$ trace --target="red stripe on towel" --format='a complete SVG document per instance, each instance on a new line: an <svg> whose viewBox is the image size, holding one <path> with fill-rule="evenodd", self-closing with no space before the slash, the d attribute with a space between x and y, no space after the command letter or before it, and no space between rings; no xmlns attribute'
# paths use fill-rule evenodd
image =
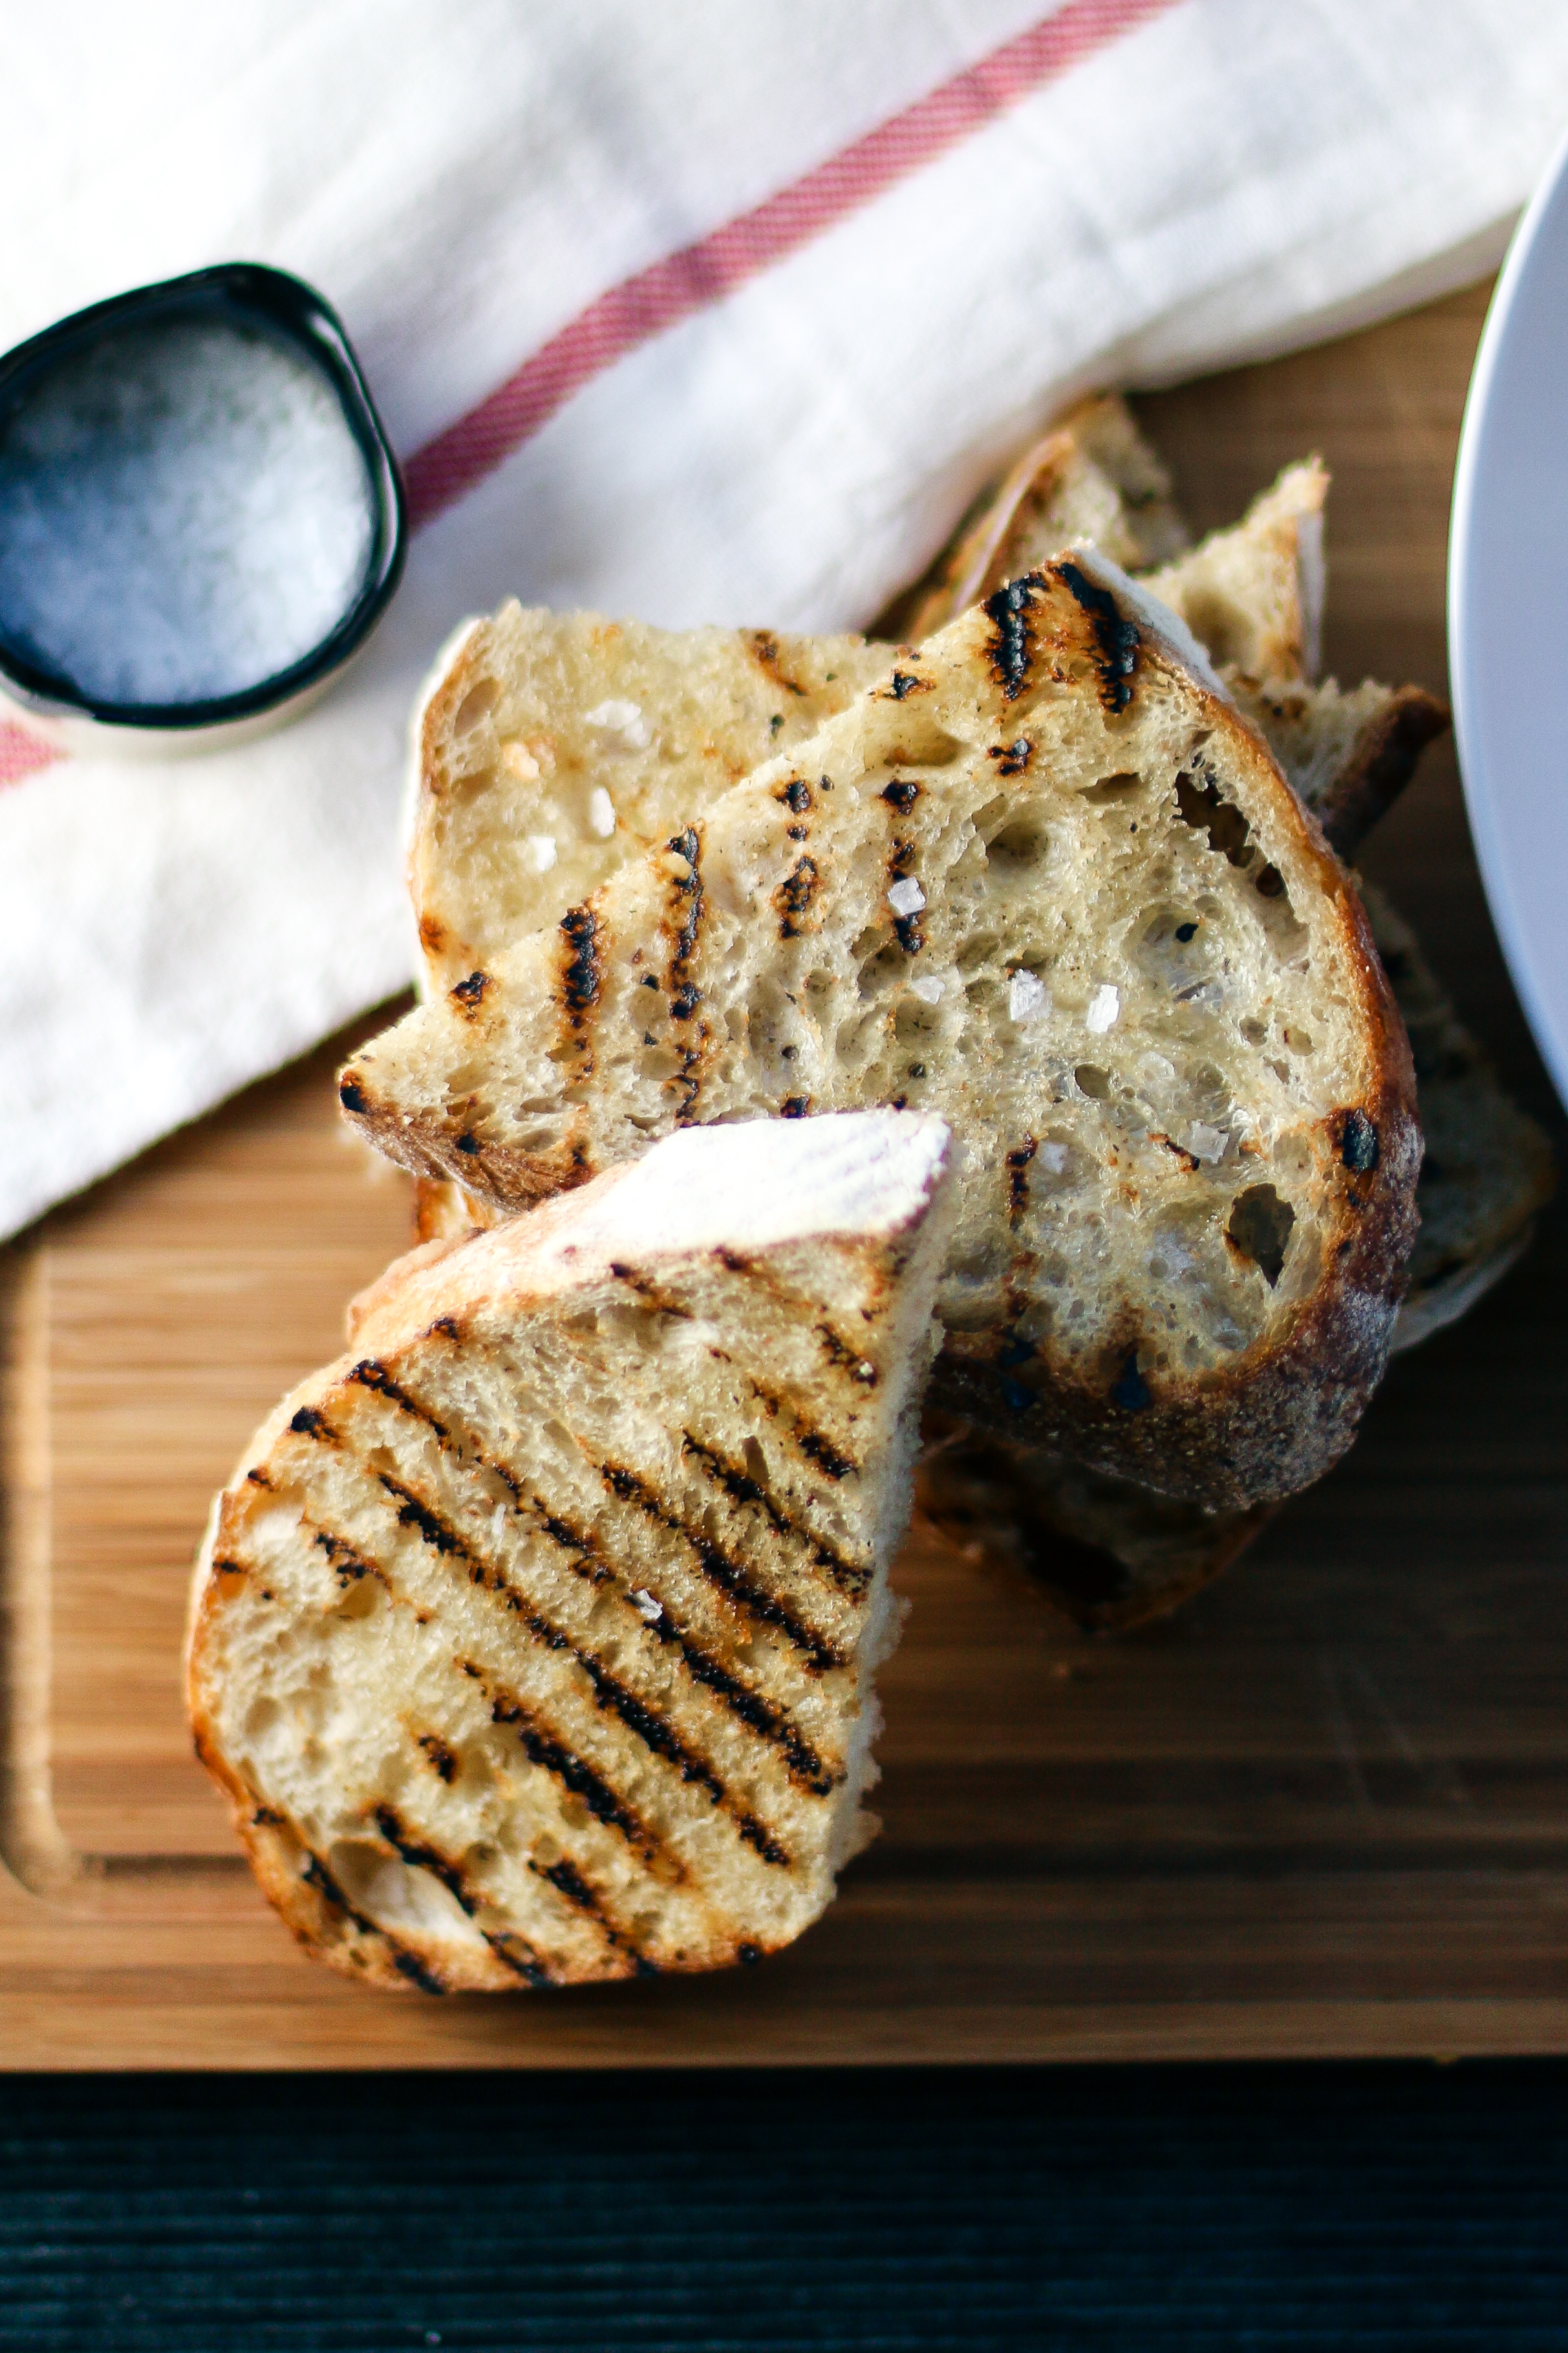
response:
<svg viewBox="0 0 1568 2353"><path fill-rule="evenodd" d="M0 722L0 788L21 781L29 775L47 766L63 755L58 748L32 734L20 725Z"/></svg>
<svg viewBox="0 0 1568 2353"><path fill-rule="evenodd" d="M1174 5L1174 0L1068 0L1069 4L999 47L749 211L603 293L521 366L504 385L416 452L405 468L412 519L425 523L459 499L534 435L587 383L668 328L713 304L977 131L1042 86Z"/></svg>

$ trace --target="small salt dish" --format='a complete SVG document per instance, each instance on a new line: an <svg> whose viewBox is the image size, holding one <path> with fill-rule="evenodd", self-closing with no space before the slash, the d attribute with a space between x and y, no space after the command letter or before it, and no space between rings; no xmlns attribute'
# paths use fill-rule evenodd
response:
<svg viewBox="0 0 1568 2353"><path fill-rule="evenodd" d="M0 359L0 690L33 730L69 749L160 755L214 747L268 730L314 699L366 638L394 594L405 555L405 508L395 461L342 326L323 299L298 279L259 264L227 264L122 294L65 319Z"/></svg>

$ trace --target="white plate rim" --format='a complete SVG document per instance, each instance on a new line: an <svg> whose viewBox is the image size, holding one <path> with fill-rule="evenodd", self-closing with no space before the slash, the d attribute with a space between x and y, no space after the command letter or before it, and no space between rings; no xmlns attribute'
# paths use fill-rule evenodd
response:
<svg viewBox="0 0 1568 2353"><path fill-rule="evenodd" d="M1568 1105L1568 963L1545 955L1537 914L1519 885L1520 827L1517 786L1510 792L1507 753L1499 744L1481 647L1477 607L1490 585L1478 547L1479 511L1486 495L1500 387L1512 388L1508 375L1521 321L1551 285L1537 273L1544 251L1561 236L1564 267L1559 284L1559 308L1568 315L1568 136L1565 132L1512 237L1484 324L1462 419L1451 512L1447 584L1448 651L1456 742L1469 826L1490 911L1508 965L1540 1051L1564 1103ZM1568 687L1568 537L1565 533L1558 572L1564 622L1563 675ZM1563 720L1563 794L1568 801L1568 722ZM1568 397L1561 401L1563 442L1568 448ZM1563 866L1561 887L1568 895L1568 866Z"/></svg>

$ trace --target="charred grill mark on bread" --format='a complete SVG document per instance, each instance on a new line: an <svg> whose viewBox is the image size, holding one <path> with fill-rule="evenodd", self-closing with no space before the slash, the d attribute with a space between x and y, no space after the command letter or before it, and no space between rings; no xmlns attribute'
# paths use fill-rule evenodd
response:
<svg viewBox="0 0 1568 2353"><path fill-rule="evenodd" d="M1016 701L1029 687L1037 642L1032 609L1034 596L1045 586L1043 575L1036 571L1005 585L985 600L984 610L994 627L986 655L994 677L1008 702Z"/></svg>
<svg viewBox="0 0 1568 2353"><path fill-rule="evenodd" d="M883 788L880 797L901 814L907 815L913 807L920 791L919 786L912 781L895 778Z"/></svg>
<svg viewBox="0 0 1568 2353"><path fill-rule="evenodd" d="M713 1254L726 1271L755 1283L765 1294L786 1310L796 1313L803 1303L802 1294L776 1278L764 1261L730 1246L721 1245ZM817 1320L815 1328L830 1364L846 1373L858 1385L869 1389L877 1386L876 1366L865 1356L864 1350L845 1340L826 1320Z"/></svg>
<svg viewBox="0 0 1568 2353"><path fill-rule="evenodd" d="M426 1732L415 1735L415 1745L444 1784L450 1786L456 1778L458 1768L458 1759L446 1742L437 1733Z"/></svg>
<svg viewBox="0 0 1568 2353"><path fill-rule="evenodd" d="M443 1448L449 1448L452 1443L447 1428L427 1409L418 1404L377 1358L363 1358L353 1366L348 1376L349 1381L374 1390L421 1422L432 1431Z"/></svg>
<svg viewBox="0 0 1568 2353"><path fill-rule="evenodd" d="M700 993L691 974L704 908L705 896L700 870L701 834L693 825L669 839L667 847L672 864L668 870L671 890L670 912L673 922L673 935L667 970L669 993L668 1018L684 1025L694 1018L700 1002ZM677 1116L678 1125L692 1122L701 1080L700 1064L704 1030L700 1027L693 1043L689 1033L678 1042L683 1066L672 1083L681 1090L682 1099Z"/></svg>
<svg viewBox="0 0 1568 2353"><path fill-rule="evenodd" d="M784 668L776 638L765 630L751 632L747 641L756 663L771 680L788 692L798 697L805 696L806 689L787 672Z"/></svg>
<svg viewBox="0 0 1568 2353"><path fill-rule="evenodd" d="M684 1868L633 1806L605 1781L595 1767L576 1753L542 1716L538 1709L501 1686L473 1662L459 1662L463 1672L478 1683L489 1704L492 1723L515 1734L531 1763L557 1781L571 1795L579 1799L595 1820L617 1832L633 1850L662 1877L676 1882L687 1876Z"/></svg>
<svg viewBox="0 0 1568 2353"><path fill-rule="evenodd" d="M599 1465L603 1479L620 1500L633 1504L653 1522L681 1539L695 1558L704 1578L748 1615L779 1630L809 1665L818 1672L840 1669L848 1662L842 1652L803 1622L788 1606L754 1581L742 1564L731 1558L700 1529L692 1525L643 1478L626 1467L606 1460Z"/></svg>
<svg viewBox="0 0 1568 2353"><path fill-rule="evenodd" d="M598 1892L565 1856L546 1863L531 1858L528 1867L536 1876L551 1884L572 1905L598 1926L611 1948L627 1954L637 1976L660 1975L658 1965L646 1956L621 1926L616 1926Z"/></svg>
<svg viewBox="0 0 1568 2353"><path fill-rule="evenodd" d="M1124 711L1131 701L1131 685L1142 639L1136 624L1125 617L1110 591L1088 577L1079 565L1064 558L1051 567L1089 621L1095 649L1094 657L1100 702L1112 714Z"/></svg>
<svg viewBox="0 0 1568 2353"><path fill-rule="evenodd" d="M895 839L889 853L888 878L889 889L900 881L913 878L917 853L915 843L907 839ZM911 956L919 953L924 943L918 912L906 914L894 913L893 929L900 946Z"/></svg>
<svg viewBox="0 0 1568 2353"><path fill-rule="evenodd" d="M294 1823L286 1826L306 1859L299 1874L326 1905L385 1950L394 1968L421 1991L445 1997L448 1989L413 1951L395 1936L353 1905L322 1858L315 1852Z"/></svg>
<svg viewBox="0 0 1568 2353"><path fill-rule="evenodd" d="M813 807L813 798L810 787L803 778L795 776L787 780L778 790L774 797L797 817L806 815Z"/></svg>
<svg viewBox="0 0 1568 2353"><path fill-rule="evenodd" d="M752 1505L761 1510L781 1537L805 1545L815 1565L824 1569L841 1592L857 1602L863 1598L870 1583L870 1572L847 1560L785 1514L759 1482L687 1430L682 1432L682 1454L696 1462L702 1473L740 1505Z"/></svg>
<svg viewBox="0 0 1568 2353"><path fill-rule="evenodd" d="M587 1676L598 1705L611 1710L652 1752L677 1767L683 1780L703 1787L748 1843L768 1862L790 1868L791 1856L751 1810L735 1799L710 1762L690 1748L660 1711L634 1693L591 1651L572 1639L534 1606L497 1565L486 1559L403 1481L393 1474L363 1466L393 1500L398 1524L412 1528L442 1556L461 1566L472 1585L495 1596L542 1648L571 1656ZM657 1628L643 1628L653 1638L674 1641L694 1680L723 1699L726 1683L705 1651L669 1626L667 1611ZM731 1710L747 1727L769 1738L749 1711ZM827 1771L813 1750L799 1770ZM564 1531L565 1542L581 1542L572 1531ZM789 1751L782 1736L775 1744Z"/></svg>
<svg viewBox="0 0 1568 2353"><path fill-rule="evenodd" d="M402 1861L412 1868L426 1870L446 1886L466 1915L476 1924L494 1951L496 1944L478 1916L485 1905L468 1883L460 1865L427 1841L412 1835L395 1808L384 1802L376 1807L374 1817L376 1831ZM645 1962L634 1939L611 1915L604 1900L566 1857L551 1865L531 1864L578 1908L590 1914L612 1947L631 1956L639 1974L658 1974L653 1964ZM497 1956L521 1975L528 1973L526 1964L503 1951Z"/></svg>
<svg viewBox="0 0 1568 2353"><path fill-rule="evenodd" d="M343 1590L369 1576L385 1587L389 1586L385 1572L380 1565L363 1557L348 1542L334 1532L317 1524L306 1515L301 1524L310 1530L314 1545L326 1555Z"/></svg>
<svg viewBox="0 0 1568 2353"><path fill-rule="evenodd" d="M1037 1138L1026 1134L1023 1141L1005 1155L1009 1188L1009 1223L1016 1228L1020 1224L1028 1206L1028 1169L1038 1150Z"/></svg>
<svg viewBox="0 0 1568 2353"><path fill-rule="evenodd" d="M816 860L803 852L789 874L773 893L772 903L779 920L780 937L789 939L797 936L818 886L819 871ZM801 830L791 828L792 834Z"/></svg>
<svg viewBox="0 0 1568 2353"><path fill-rule="evenodd" d="M858 1475L859 1466L840 1450L781 1392L767 1388L753 1377L748 1377L748 1387L773 1420L778 1421L799 1451L827 1477L837 1482L847 1476Z"/></svg>
<svg viewBox="0 0 1568 2353"><path fill-rule="evenodd" d="M477 969L452 987L448 993L450 1000L459 1014L471 1021L478 1013L486 993L491 985L489 975L481 969Z"/></svg>

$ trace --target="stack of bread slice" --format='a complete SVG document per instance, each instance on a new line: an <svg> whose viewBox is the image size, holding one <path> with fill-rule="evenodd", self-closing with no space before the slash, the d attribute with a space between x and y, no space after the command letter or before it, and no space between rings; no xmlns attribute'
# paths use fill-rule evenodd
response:
<svg viewBox="0 0 1568 2353"><path fill-rule="evenodd" d="M1322 467L1293 466L1235 528L1191 547L1163 470L1120 400L1081 404L1020 462L870 638L653 627L505 607L451 641L418 717L407 846L425 1000L340 1075L349 1123L417 1177L421 1244L351 1311L349 1352L282 1402L219 1500L196 1577L188 1673L199 1749L227 1792L260 1881L310 1949L371 1981L442 1989L551 1984L717 1965L777 1949L819 1915L870 1822L875 1668L897 1630L887 1567L907 1517L918 1435L923 1508L962 1544L1028 1570L1088 1624L1126 1623L1180 1600L1342 1453L1392 1350L1458 1314L1521 1250L1552 1175L1543 1141L1500 1092L1394 909L1364 902L1344 864L1447 716L1421 690L1321 681ZM1420 1177L1416 1086L1440 1162Z"/></svg>
<svg viewBox="0 0 1568 2353"><path fill-rule="evenodd" d="M464 632L425 711L417 750L408 862L430 993L461 987L521 934L554 926L625 864L666 842L773 749L791 748L868 686L887 649L874 643L713 630L677 636L587 617L524 613L513 607ZM884 628L927 633L1068 545L1087 539L1131 569L1206 643L1236 709L1259 734L1333 847L1345 857L1404 785L1447 712L1424 690L1316 680L1323 593L1321 517L1328 476L1314 459L1290 468L1238 525L1190 548L1164 470L1118 398L1085 401L1022 459L920 585L886 616ZM1508 1100L1441 998L1407 927L1374 907L1379 950L1416 1040L1424 1113L1445 1142L1421 1182L1422 1229L1392 1345L1405 1345L1458 1314L1519 1254L1552 1177L1544 1138ZM1116 1466L1100 1458L1091 1508L1081 1508L1089 1466L1071 1446L1064 1460L990 1414L979 1451L999 1445L1035 1472L1023 1513L1068 1539L1043 1551L1077 1566L1054 1580L1068 1606L1098 1623L1165 1606L1233 1555L1268 1514L1256 1493L1216 1510L1163 1476L1118 1499ZM459 1160L455 1181L441 1182L406 1141L390 1147L425 1170L421 1209L426 1230L457 1229L498 1212ZM931 1419L948 1440L929 1469L924 1498L937 1508L958 1465L952 1415Z"/></svg>

